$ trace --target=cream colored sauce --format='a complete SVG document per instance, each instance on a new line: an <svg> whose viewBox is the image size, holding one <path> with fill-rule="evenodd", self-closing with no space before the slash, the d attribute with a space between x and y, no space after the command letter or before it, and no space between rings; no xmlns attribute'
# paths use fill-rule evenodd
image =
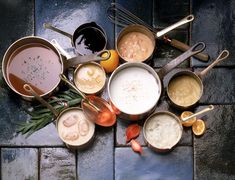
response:
<svg viewBox="0 0 235 180"><path fill-rule="evenodd" d="M159 87L155 78L150 72L145 69L138 67L130 67L122 70L118 73L115 76L112 80L110 84L110 95L113 102L115 106L123 112L130 114L140 114L149 110L154 107L157 102L160 95Z"/></svg>
<svg viewBox="0 0 235 180"><path fill-rule="evenodd" d="M161 149L169 149L171 148L178 142L182 135L182 127L180 126L178 121L173 117L167 114L159 114L155 116L154 116L150 119L148 121L145 127L145 136L148 142L155 147Z"/></svg>
<svg viewBox="0 0 235 180"><path fill-rule="evenodd" d="M154 45L151 40L148 36L142 33L138 32L130 32L126 34L120 39L120 40L118 44L118 50L120 54L126 61L135 62L140 62L145 60L149 57L150 57L153 52L154 48Z"/></svg>
<svg viewBox="0 0 235 180"><path fill-rule="evenodd" d="M87 64L85 64L80 66L78 70L77 70L74 78L74 82L75 84L78 88L81 91L88 94L92 94L96 93L101 90L104 86L105 85L106 77L104 70L98 65L91 63Z"/></svg>
<svg viewBox="0 0 235 180"><path fill-rule="evenodd" d="M197 102L200 97L201 93L201 87L197 80L196 80L192 77L187 75L184 75L176 77L170 81L168 88L168 93L170 98L175 104L183 106L189 106Z"/></svg>
<svg viewBox="0 0 235 180"><path fill-rule="evenodd" d="M82 145L86 143L92 138L94 133L95 127L94 123L93 123L88 120L87 120L82 111L83 110L70 110L61 115L58 124L58 132L61 139L66 143L70 145L77 146Z"/></svg>

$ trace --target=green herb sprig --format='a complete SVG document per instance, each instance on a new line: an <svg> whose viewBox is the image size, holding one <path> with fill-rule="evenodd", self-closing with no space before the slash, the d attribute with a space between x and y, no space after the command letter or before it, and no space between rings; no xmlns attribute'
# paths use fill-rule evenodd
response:
<svg viewBox="0 0 235 180"><path fill-rule="evenodd" d="M27 137L31 135L35 132L43 128L52 122L56 119L51 111L46 107L40 104L38 105L33 105L32 103L32 110L27 109L26 111L30 116L30 120L19 124L19 126L16 133L27 134L26 138ZM69 107L80 106L80 101L81 103L82 98L76 91L72 89L68 89L68 90L58 92L55 96L51 97L47 100L48 103L52 105L57 112L61 112L65 107Z"/></svg>

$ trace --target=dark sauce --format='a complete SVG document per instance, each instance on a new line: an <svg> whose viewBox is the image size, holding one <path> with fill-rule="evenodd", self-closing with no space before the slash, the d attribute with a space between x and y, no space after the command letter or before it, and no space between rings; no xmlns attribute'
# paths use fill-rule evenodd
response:
<svg viewBox="0 0 235 180"><path fill-rule="evenodd" d="M93 54L100 51L104 49L106 45L106 39L104 33L98 29L93 27L88 27L82 29L76 33L74 38L75 40L75 46L79 54L84 55Z"/></svg>
<svg viewBox="0 0 235 180"><path fill-rule="evenodd" d="M58 84L60 80L59 74L62 73L62 67L59 56L51 49L43 45L36 43L31 43L33 44L28 44L17 49L13 53L9 59L6 70L8 80L12 87L18 92L24 95L33 95L28 92L24 90L23 86L26 82L28 84L40 95L47 93L54 89Z"/></svg>

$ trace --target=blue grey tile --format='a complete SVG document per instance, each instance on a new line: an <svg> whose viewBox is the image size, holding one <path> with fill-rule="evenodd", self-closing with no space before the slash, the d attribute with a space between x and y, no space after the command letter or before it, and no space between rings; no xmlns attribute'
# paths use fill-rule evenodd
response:
<svg viewBox="0 0 235 180"><path fill-rule="evenodd" d="M155 27L158 28L166 27L180 20L190 14L189 0L181 0L175 1L169 0L165 0L163 1L152 1L154 2L153 21ZM186 28L189 26L187 25L179 28Z"/></svg>
<svg viewBox="0 0 235 180"><path fill-rule="evenodd" d="M18 96L14 95L10 90L5 89L1 89L0 98L1 109L0 116L1 114L0 129L0 146L29 146L27 145L36 146L41 146L45 145L49 146L58 145L63 145L63 142L60 140L58 135L54 124L51 124L35 133L27 138L26 137L25 135L18 134L16 133L18 126L19 128L18 124L26 121L29 120L29 117L24 110L24 108L26 108L30 107L30 104L29 104L24 101Z"/></svg>
<svg viewBox="0 0 235 180"><path fill-rule="evenodd" d="M60 180L69 179L71 180L76 179L76 154L71 152L67 149L63 148L43 148L41 149L40 150L40 179L43 180L47 180L50 176L50 180Z"/></svg>
<svg viewBox="0 0 235 180"><path fill-rule="evenodd" d="M108 19L106 15L106 10L109 6L112 1L111 0L99 1L75 1L77 0L69 1L64 1L54 0L50 1L43 0L39 1L36 1L35 7L36 23L36 35L41 36L49 40L56 39L61 45L65 49L72 53L72 49L71 40L67 37L47 29L45 30L43 27L43 23L46 22L50 23L55 26L71 34L75 31L75 29L81 25L81 24L90 22L94 21L104 29L107 35L108 39L108 44L107 48L114 48L114 29L113 31L114 26Z"/></svg>
<svg viewBox="0 0 235 180"><path fill-rule="evenodd" d="M18 39L25 36L33 35L34 31L34 12L33 5L34 7L34 2L33 0L23 1L25 0L13 1L7 1L1 0L0 3L0 12L1 22L0 27L1 31L0 36L1 41L0 46L0 58L1 60L6 50L10 45L12 43Z"/></svg>
<svg viewBox="0 0 235 180"><path fill-rule="evenodd" d="M206 126L206 130L204 135L199 137L194 136L194 158L195 168L194 177L196 180L207 179L235 179L235 173L234 169L235 165L235 145L234 141L235 137L235 122L234 124L235 116L235 105L217 105L214 110L209 112L205 115L200 118L204 120Z"/></svg>
<svg viewBox="0 0 235 180"><path fill-rule="evenodd" d="M114 166L114 161L113 157L114 149L114 133L113 128L96 127L96 135L94 141L91 145L91 146L86 149L82 151L78 151L77 156L77 165L78 179L93 180L101 179L104 180L108 180L113 179L114 171L113 172Z"/></svg>
<svg viewBox="0 0 235 180"><path fill-rule="evenodd" d="M15 180L24 179L37 180L38 178L38 150L33 148L2 148L1 151L1 177L0 179L7 180Z"/></svg>
<svg viewBox="0 0 235 180"><path fill-rule="evenodd" d="M115 148L115 179L118 180L126 179L131 180L142 180L149 179L147 180L165 179L184 180L193 179L193 160L192 155L193 157L192 147L188 147L180 146L182 147L177 147L172 151L166 154L160 154L152 151L147 148L143 148L143 154L141 157L138 153L133 152L131 148Z"/></svg>
<svg viewBox="0 0 235 180"><path fill-rule="evenodd" d="M208 46L208 53L213 60L223 49L228 49L230 52L230 57L219 65L224 66L235 66L234 58L234 54L235 44L233 40L235 36L234 25L233 20L234 22L234 15L235 2L231 0L226 1L226 4L222 1L218 0L212 1L210 0L200 1L194 0L196 1L192 1L192 11L196 18L192 26L192 42L200 41L204 41ZM198 66L204 66L204 63L200 62L196 60L193 60L193 65Z"/></svg>
<svg viewBox="0 0 235 180"><path fill-rule="evenodd" d="M207 103L220 104L226 104L230 103L234 104L235 102L235 80L234 82L235 74L235 69L233 68L214 68L205 75L202 79L204 87L203 94L200 100L200 103L204 103L209 104ZM198 68L196 68L196 71L200 71L204 69Z"/></svg>

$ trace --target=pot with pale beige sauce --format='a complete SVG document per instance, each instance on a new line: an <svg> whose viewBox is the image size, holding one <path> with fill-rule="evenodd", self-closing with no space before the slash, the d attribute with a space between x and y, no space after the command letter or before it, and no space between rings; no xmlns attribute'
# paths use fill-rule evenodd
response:
<svg viewBox="0 0 235 180"><path fill-rule="evenodd" d="M205 69L203 71L196 73L189 71L181 71L173 75L169 81L167 88L167 94L169 98L171 103L175 106L181 109L186 109L191 107L195 105L200 99L203 93L203 84L201 79L205 76L207 72L211 69L217 64L228 57L229 53L227 50L223 50L214 62Z"/></svg>
<svg viewBox="0 0 235 180"><path fill-rule="evenodd" d="M124 28L120 33L117 38L115 46L118 53L121 58L122 59L127 62L143 62L148 60L152 57L155 47L156 42L155 44L156 39L154 38L158 38L162 36L172 30L182 25L192 21L195 17L193 15L189 15L176 23L154 34L147 28L145 26L136 24L130 25Z"/></svg>
<svg viewBox="0 0 235 180"><path fill-rule="evenodd" d="M135 62L128 62L121 65L114 71L109 79L108 84L108 92L109 98L112 104L118 111L118 117L129 120L139 120L145 118L153 112L161 95L162 91L162 83L161 81L167 73L187 59L191 56L200 52L205 49L205 44L201 42L196 44L187 51L176 58L170 62L160 69L157 73L153 68L148 65L144 63Z"/></svg>
<svg viewBox="0 0 235 180"><path fill-rule="evenodd" d="M180 140L182 136L183 130L180 120L177 116L170 112L164 111L160 112L158 112L154 113L148 117L144 124L143 129L144 140L150 148L158 152L166 152L171 150Z"/></svg>

